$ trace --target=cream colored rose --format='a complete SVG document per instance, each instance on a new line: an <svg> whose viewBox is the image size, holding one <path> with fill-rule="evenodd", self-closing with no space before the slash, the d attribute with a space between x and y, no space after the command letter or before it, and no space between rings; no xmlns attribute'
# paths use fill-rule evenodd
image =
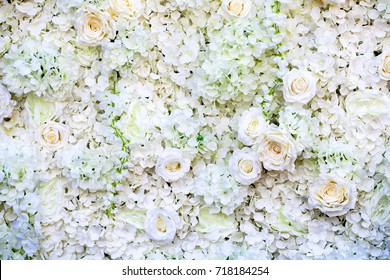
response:
<svg viewBox="0 0 390 280"><path fill-rule="evenodd" d="M330 217L338 216L346 214L349 210L354 208L357 197L356 185L352 181L348 181L333 175L321 175L316 183L310 186L309 193L309 197L308 202L310 207L319 209Z"/></svg>
<svg viewBox="0 0 390 280"><path fill-rule="evenodd" d="M132 20L136 19L142 14L143 10L143 3L139 0L109 0L110 6L110 13L115 17L124 17Z"/></svg>
<svg viewBox="0 0 390 280"><path fill-rule="evenodd" d="M252 5L251 0L224 0L222 1L221 10L222 14L232 19L235 18L244 18L249 16L252 8Z"/></svg>
<svg viewBox="0 0 390 280"><path fill-rule="evenodd" d="M298 151L293 139L282 131L275 127L269 127L265 132L259 139L258 150L257 148L259 159L262 163L264 168L268 170L282 171L286 170L292 173L295 169L295 161L298 155Z"/></svg>
<svg viewBox="0 0 390 280"><path fill-rule="evenodd" d="M390 52L386 52L381 55L382 57L381 62L379 68L379 74L381 79L386 80L390 80Z"/></svg>
<svg viewBox="0 0 390 280"><path fill-rule="evenodd" d="M283 77L283 95L286 102L306 104L315 96L316 90L316 85L317 81L313 75L309 72L305 70L300 70L294 69L289 72Z"/></svg>
<svg viewBox="0 0 390 280"><path fill-rule="evenodd" d="M114 39L116 30L114 21L113 21L108 13L104 13L98 10L88 7L84 12L81 18L81 22L78 27L78 34L80 41L81 41L94 46L99 45L110 39Z"/></svg>
<svg viewBox="0 0 390 280"><path fill-rule="evenodd" d="M40 126L36 132L35 137L37 142L42 146L51 151L57 150L65 146L68 142L70 134L68 127L62 124L50 121Z"/></svg>

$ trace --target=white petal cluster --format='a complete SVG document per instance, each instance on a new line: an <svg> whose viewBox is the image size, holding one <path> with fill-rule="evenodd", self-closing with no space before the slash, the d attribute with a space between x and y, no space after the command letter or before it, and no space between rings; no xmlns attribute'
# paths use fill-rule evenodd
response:
<svg viewBox="0 0 390 280"><path fill-rule="evenodd" d="M333 175L321 175L309 188L309 205L314 208L318 208L322 212L331 217L343 215L347 213L349 210L354 209L357 198L357 194L356 185L352 182Z"/></svg>
<svg viewBox="0 0 390 280"><path fill-rule="evenodd" d="M245 185L249 185L257 181L261 176L262 167L257 157L256 153L248 149L244 149L242 150L236 150L233 154L229 160L229 171L238 183Z"/></svg>
<svg viewBox="0 0 390 280"><path fill-rule="evenodd" d="M11 96L7 89L2 85L0 85L0 122L5 118L7 118L11 116L13 110L13 106L16 105L16 102L11 99Z"/></svg>
<svg viewBox="0 0 390 280"><path fill-rule="evenodd" d="M305 70L300 70L294 69L289 72L283 77L283 85L284 83L283 92L283 96L286 102L306 104L315 96L316 92L316 80L314 76L309 72Z"/></svg>
<svg viewBox="0 0 390 280"><path fill-rule="evenodd" d="M174 210L154 208L148 211L145 218L145 230L148 235L153 240L157 242L162 244L166 244L172 242L176 234L177 229L179 224L179 217Z"/></svg>
<svg viewBox="0 0 390 280"><path fill-rule="evenodd" d="M161 176L165 181L169 182L176 181L184 177L190 169L191 165L191 161L187 158L185 156L180 150L176 149L166 149L161 155L157 161L156 166L156 171L157 175Z"/></svg>

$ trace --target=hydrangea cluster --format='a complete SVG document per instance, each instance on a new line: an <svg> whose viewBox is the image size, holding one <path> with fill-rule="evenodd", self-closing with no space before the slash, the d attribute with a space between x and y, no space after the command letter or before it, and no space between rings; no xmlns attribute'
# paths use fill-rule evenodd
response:
<svg viewBox="0 0 390 280"><path fill-rule="evenodd" d="M21 0L1 2L0 10L0 259L291 259L390 259L390 4L388 0L128 0Z"/></svg>

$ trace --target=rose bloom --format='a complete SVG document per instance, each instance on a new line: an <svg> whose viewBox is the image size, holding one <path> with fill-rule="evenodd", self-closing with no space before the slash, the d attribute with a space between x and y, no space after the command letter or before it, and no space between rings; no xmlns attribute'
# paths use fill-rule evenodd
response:
<svg viewBox="0 0 390 280"><path fill-rule="evenodd" d="M35 136L37 142L42 146L51 151L57 150L65 146L68 142L70 134L68 127L60 123L49 121L40 126L37 130Z"/></svg>
<svg viewBox="0 0 390 280"><path fill-rule="evenodd" d="M310 186L309 191L309 197L308 202L310 207L317 208L322 212L331 217L338 216L346 214L349 210L354 208L357 197L356 185L352 181L348 181L337 176L328 174L326 175L321 175L316 182Z"/></svg>
<svg viewBox="0 0 390 280"><path fill-rule="evenodd" d="M141 1L139 0L109 0L110 6L110 13L115 17L119 17L121 16L127 18L131 20L137 19L142 13L143 9L143 5Z"/></svg>
<svg viewBox="0 0 390 280"><path fill-rule="evenodd" d="M221 12L228 17L233 19L234 18L244 18L249 16L252 6L251 0L223 0L222 3L221 8Z"/></svg>
<svg viewBox="0 0 390 280"><path fill-rule="evenodd" d="M265 131L267 124L261 110L257 108L252 108L243 112L242 116L239 121L238 128L238 140L242 142L245 145L250 146L254 144L256 139L259 135Z"/></svg>
<svg viewBox="0 0 390 280"><path fill-rule="evenodd" d="M255 182L260 179L262 170L261 163L258 161L256 153L252 151L248 148L243 149L234 151L232 156L229 161L229 170L231 174L235 179L238 182L244 185L249 185Z"/></svg>
<svg viewBox="0 0 390 280"><path fill-rule="evenodd" d="M88 7L84 12L81 18L81 23L78 27L78 33L80 41L84 42L90 45L95 46L99 45L106 41L115 37L116 30L114 22L111 18L109 14L101 12L101 11Z"/></svg>
<svg viewBox="0 0 390 280"><path fill-rule="evenodd" d="M165 150L157 161L156 168L156 173L166 181L169 182L177 181L178 180L185 176L186 173L190 170L191 162L189 159L184 156L182 152L178 149L174 149L170 148Z"/></svg>
<svg viewBox="0 0 390 280"><path fill-rule="evenodd" d="M379 74L381 79L386 80L390 80L390 52L386 52L381 55L382 59L379 68Z"/></svg>
<svg viewBox="0 0 390 280"><path fill-rule="evenodd" d="M147 235L153 240L161 244L167 244L173 241L176 233L177 227L180 221L178 214L174 210L168 209L163 209L155 208L147 211L145 222L145 230Z"/></svg>
<svg viewBox="0 0 390 280"><path fill-rule="evenodd" d="M257 148L259 159L262 163L264 168L268 170L282 171L286 170L292 173L295 169L295 161L298 155L297 149L293 139L289 136L279 129L275 127L269 127L265 132L259 139L258 148Z"/></svg>
<svg viewBox="0 0 390 280"><path fill-rule="evenodd" d="M309 72L305 70L300 70L294 69L289 72L283 77L283 96L286 102L306 104L315 96L316 90L316 85L317 81L313 75Z"/></svg>

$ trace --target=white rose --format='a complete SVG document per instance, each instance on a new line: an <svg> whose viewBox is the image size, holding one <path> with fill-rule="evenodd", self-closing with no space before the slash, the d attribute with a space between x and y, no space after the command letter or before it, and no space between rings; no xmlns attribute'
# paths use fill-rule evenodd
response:
<svg viewBox="0 0 390 280"><path fill-rule="evenodd" d="M110 19L110 15L102 12L91 7L87 7L81 17L80 23L78 27L78 33L80 41L84 42L90 45L95 46L99 45L115 37L116 30L114 20Z"/></svg>
<svg viewBox="0 0 390 280"><path fill-rule="evenodd" d="M317 81L315 77L309 72L305 70L300 70L294 69L284 75L283 80L283 95L286 102L306 104L315 96L316 90L316 85Z"/></svg>
<svg viewBox="0 0 390 280"><path fill-rule="evenodd" d="M145 221L145 225L144 227L147 235L153 240L160 244L167 244L173 241L180 219L178 215L174 210L168 209L163 209L155 208L147 211Z"/></svg>
<svg viewBox="0 0 390 280"><path fill-rule="evenodd" d="M390 52L383 52L381 56L381 62L379 68L379 74L381 79L386 80L390 80Z"/></svg>
<svg viewBox="0 0 390 280"><path fill-rule="evenodd" d="M223 0L222 3L220 10L223 15L231 19L238 18L245 18L249 16L252 8L252 4L251 0Z"/></svg>
<svg viewBox="0 0 390 280"><path fill-rule="evenodd" d="M0 85L0 123L2 122L4 118L6 118L10 117L13 111L13 109L16 104L16 102L15 101L11 99L11 96L8 90L2 85Z"/></svg>
<svg viewBox="0 0 390 280"><path fill-rule="evenodd" d="M379 93L367 92L351 92L345 100L345 104L348 114L357 116L370 115L374 116L383 115L389 115L390 102L390 98L385 95Z"/></svg>
<svg viewBox="0 0 390 280"><path fill-rule="evenodd" d="M199 232L204 233L206 238L215 243L218 239L223 238L236 231L235 220L234 215L227 215L220 212L216 213L211 213L212 208L205 207L201 207L199 211L199 217L198 215L199 222L194 229Z"/></svg>
<svg viewBox="0 0 390 280"><path fill-rule="evenodd" d="M185 176L186 173L190 170L191 162L189 159L184 156L182 152L178 149L173 149L169 148L164 151L157 161L156 168L156 173L166 181L169 182L177 181L178 180Z"/></svg>
<svg viewBox="0 0 390 280"><path fill-rule="evenodd" d="M49 121L39 127L36 132L35 137L37 142L41 145L47 149L51 151L55 151L65 146L68 142L70 134L69 128L63 124Z"/></svg>
<svg viewBox="0 0 390 280"><path fill-rule="evenodd" d="M388 224L390 221L390 186L389 182L384 180L376 186L374 190L369 194L369 199L363 203L367 213L370 217L370 220L375 224L382 226Z"/></svg>
<svg viewBox="0 0 390 280"><path fill-rule="evenodd" d="M337 176L333 175L320 175L319 179L315 183L310 186L309 191L309 197L308 202L310 207L317 208L322 212L331 217L338 216L346 214L349 210L354 208L357 197L357 193L356 186L352 181L348 181Z"/></svg>
<svg viewBox="0 0 390 280"><path fill-rule="evenodd" d="M243 112L242 116L239 121L238 128L238 140L242 142L245 145L250 146L254 144L257 137L265 131L267 124L261 110L257 108L252 108Z"/></svg>
<svg viewBox="0 0 390 280"><path fill-rule="evenodd" d="M293 139L289 136L279 129L274 127L269 127L265 133L259 139L258 150L259 160L263 163L263 167L268 170L282 171L287 170L292 173L295 169L295 165L294 163L299 153L298 152L295 144Z"/></svg>
<svg viewBox="0 0 390 280"><path fill-rule="evenodd" d="M258 161L256 153L252 151L248 148L243 149L234 151L232 156L229 161L229 169L231 174L232 174L236 181L244 185L249 185L255 182L260 179L262 170L261 163Z"/></svg>
<svg viewBox="0 0 390 280"><path fill-rule="evenodd" d="M143 5L141 1L139 0L109 0L110 5L111 9L110 11L115 17L122 16L129 19L133 20L138 18L142 13L143 9Z"/></svg>

